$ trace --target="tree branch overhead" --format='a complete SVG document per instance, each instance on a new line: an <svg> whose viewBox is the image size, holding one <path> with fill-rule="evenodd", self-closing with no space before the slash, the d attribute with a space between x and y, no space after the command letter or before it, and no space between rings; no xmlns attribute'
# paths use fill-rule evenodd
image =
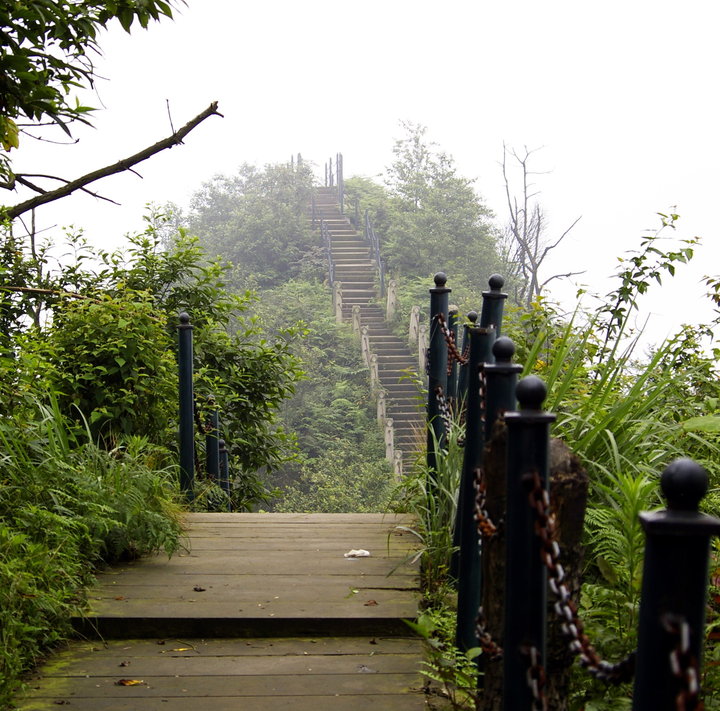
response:
<svg viewBox="0 0 720 711"><path fill-rule="evenodd" d="M138 152L133 155L68 182L60 187L40 194L16 205L1 209L4 216L11 220L28 211L66 196L102 178L129 170L134 166L144 161L163 150L182 144L184 138L195 128L206 119L213 115L224 117L218 110L218 102L215 101L173 134Z"/></svg>

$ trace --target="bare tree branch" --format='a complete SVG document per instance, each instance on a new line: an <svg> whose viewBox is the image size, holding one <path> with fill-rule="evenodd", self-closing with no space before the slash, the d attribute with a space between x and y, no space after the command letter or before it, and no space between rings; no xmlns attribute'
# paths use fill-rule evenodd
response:
<svg viewBox="0 0 720 711"><path fill-rule="evenodd" d="M0 211L6 218L13 219L26 212L43 204L57 200L70 194L97 180L111 175L129 170L135 165L149 158L163 150L171 148L182 143L182 139L199 124L211 115L223 116L218 111L218 102L213 102L210 106L180 129L168 137L127 158L105 167L91 172L81 177L71 181L59 188L44 193L11 207L5 208Z"/></svg>
<svg viewBox="0 0 720 711"><path fill-rule="evenodd" d="M33 177L42 177L48 179L60 181L68 184L70 181L57 176L42 174L15 174L15 181L36 192L43 195L48 193L48 191L34 184L27 179L28 176ZM80 190L96 198L107 201L116 205L120 205L119 202L83 187Z"/></svg>
<svg viewBox="0 0 720 711"><path fill-rule="evenodd" d="M525 145L524 152L520 152L503 144L502 170L509 213L509 221L506 233L508 242L513 244L506 249L507 254L513 257L515 273L523 278L520 287L521 299L529 306L534 297L539 295L544 287L554 279L568 277L582 272L555 275L541 283L539 272L549 252L557 247L578 223L579 217L554 241L549 242L545 236L547 221L545 214L537 198L540 193L530 180L530 176L545 175L546 171L532 171L529 167L530 158L540 149L529 150ZM515 161L520 174L518 181L520 185L516 194L513 193L508 168L508 155Z"/></svg>

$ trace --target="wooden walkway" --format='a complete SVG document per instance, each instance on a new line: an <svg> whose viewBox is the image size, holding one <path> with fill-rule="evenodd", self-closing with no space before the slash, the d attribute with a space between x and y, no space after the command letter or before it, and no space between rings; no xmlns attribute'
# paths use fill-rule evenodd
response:
<svg viewBox="0 0 720 711"><path fill-rule="evenodd" d="M77 630L85 639L60 650L41 668L17 706L23 711L40 711L66 704L79 711L227 710L242 711L334 709L341 711L372 708L394 711L425 709L421 675L422 643L410 635L403 620L417 617L417 567L408 563L414 538L395 529L401 517L373 514L189 514L186 549L172 558L157 556L113 568L101 574L90 596L89 616L74 621ZM370 557L345 558L350 549L368 549Z"/></svg>

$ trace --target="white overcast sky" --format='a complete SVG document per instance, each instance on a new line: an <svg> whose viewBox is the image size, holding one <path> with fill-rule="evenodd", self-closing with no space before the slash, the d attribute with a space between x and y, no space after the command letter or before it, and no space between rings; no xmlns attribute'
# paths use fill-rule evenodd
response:
<svg viewBox="0 0 720 711"><path fill-rule="evenodd" d="M679 236L701 235L705 244L687 277L653 293L646 302L657 338L681 320L693 320L701 300L700 276L720 272L720 249L716 213L720 134L718 87L720 7L715 1L607 0L604 4L546 0L465 1L373 0L357 3L320 0L267 0L249 3L232 0L190 0L175 19L128 35L117 29L102 37L98 69L105 77L91 103L103 103L93 130L79 131L79 146L27 145L17 153L15 168L20 172L51 172L72 178L130 154L170 133L166 104L168 99L176 129L216 99L225 118L212 117L188 136L184 146L164 152L139 168L144 180L128 173L95 185L97 190L123 203L122 209L81 195L37 211L39 226L75 224L97 244L114 247L124 233L139 227L144 203L173 201L183 206L200 183L217 173L232 173L239 164L284 161L297 152L320 165L338 150L344 153L346 175L380 176L390 160L393 140L401 136L400 119L427 125L429 138L454 157L462 174L477 179L476 187L503 223L506 215L500 162L503 146L539 148L535 168L551 172L537 179L552 234L583 217L547 271L588 270L579 280L604 292L617 255L635 246L644 229L658 225L655 213L677 205ZM557 290L557 296L571 302L574 287Z"/></svg>

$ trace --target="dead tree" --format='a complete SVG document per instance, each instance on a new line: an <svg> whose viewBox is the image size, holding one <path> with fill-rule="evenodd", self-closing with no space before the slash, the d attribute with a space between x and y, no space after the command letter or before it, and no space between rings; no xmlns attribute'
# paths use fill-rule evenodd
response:
<svg viewBox="0 0 720 711"><path fill-rule="evenodd" d="M537 149L529 150L526 146L522 154L503 144L502 168L509 214L509 220L505 231L504 244L506 261L515 272L513 281L517 284L517 300L527 306L541 293L548 283L556 279L569 277L583 272L570 272L553 275L541 281L540 270L549 253L559 245L579 221L580 216L554 240L547 236L547 219L543 208L536 199L539 193L530 181L532 176L542 174L529 169L530 158ZM508 156L514 159L521 172L521 179L519 192L513 190L509 175Z"/></svg>

